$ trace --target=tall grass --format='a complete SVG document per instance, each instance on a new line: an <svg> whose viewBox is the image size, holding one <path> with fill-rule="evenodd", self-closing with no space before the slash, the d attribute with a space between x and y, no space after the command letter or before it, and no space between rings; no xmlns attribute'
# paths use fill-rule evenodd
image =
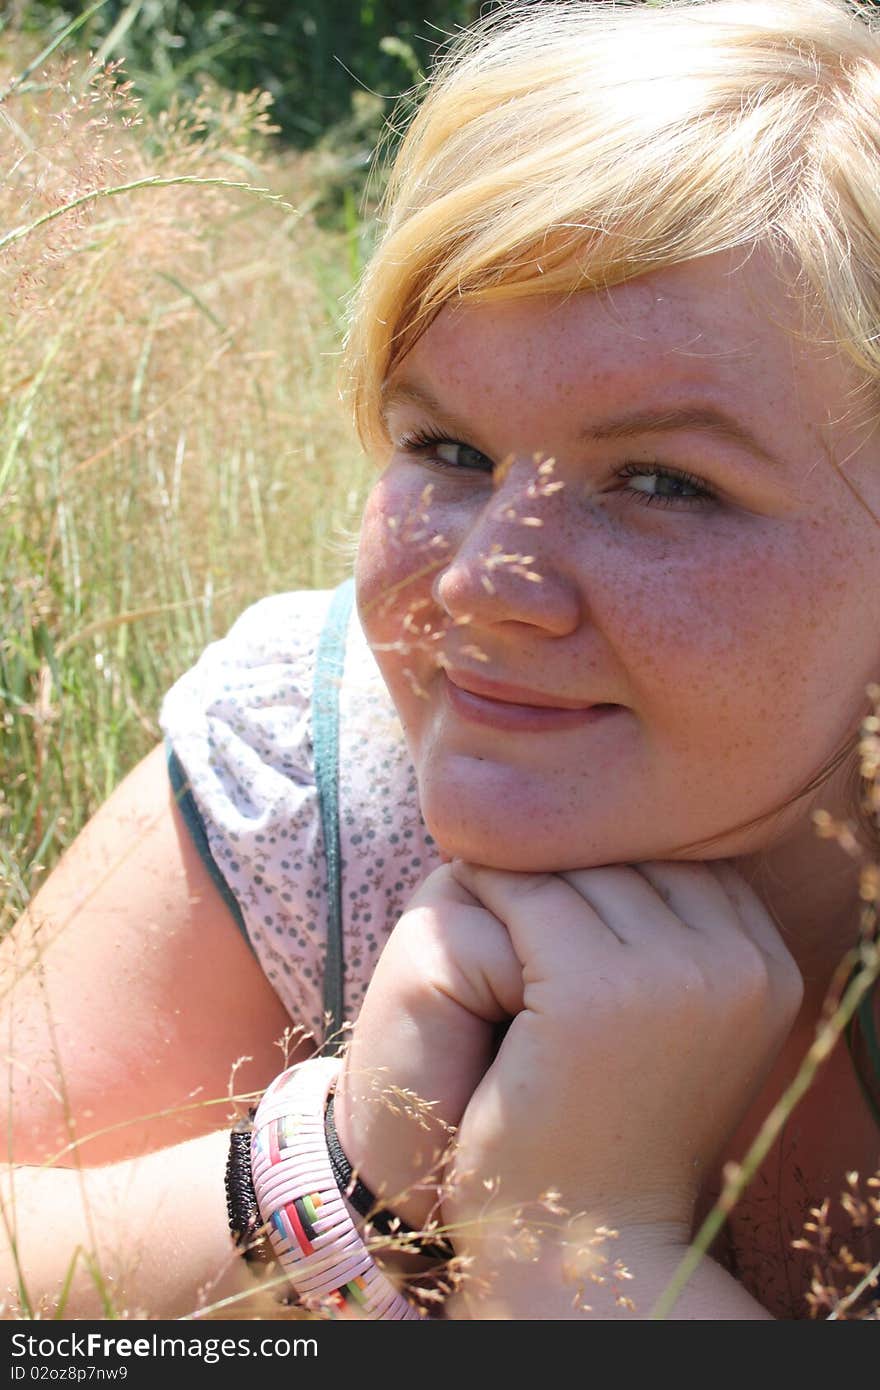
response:
<svg viewBox="0 0 880 1390"><path fill-rule="evenodd" d="M338 399L337 356L343 299L359 263L361 232L352 209L343 230L326 231L314 219L328 159L276 152L266 98L205 92L193 105L146 118L115 69L90 66L87 58L55 60L16 83L30 56L11 32L0 35L0 287L0 722L0 869L3 927L20 914L39 880L121 776L159 737L156 715L162 692L248 602L275 589L332 584L346 563L337 540L356 525L367 471Z"/></svg>

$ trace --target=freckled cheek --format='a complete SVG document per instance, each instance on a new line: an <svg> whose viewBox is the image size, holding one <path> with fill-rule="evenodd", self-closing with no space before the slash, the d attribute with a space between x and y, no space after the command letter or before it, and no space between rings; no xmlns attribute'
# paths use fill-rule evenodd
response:
<svg viewBox="0 0 880 1390"><path fill-rule="evenodd" d="M371 621L387 626L400 622L401 616L428 597L437 570L445 564L459 542L462 526L460 508L435 498L422 473L392 467L376 484L368 497L361 524L356 573L359 603L365 630Z"/></svg>
<svg viewBox="0 0 880 1390"><path fill-rule="evenodd" d="M362 519L356 568L356 581L360 621L383 677L406 727L419 726L424 714L424 681L434 668L435 647L417 631L432 620L431 586L438 566L442 562L443 548L433 543L436 531L433 506L425 503L423 485L411 486L390 471L377 482L368 498Z"/></svg>
<svg viewBox="0 0 880 1390"><path fill-rule="evenodd" d="M379 606L387 607L383 602L394 589L414 568L411 545L406 544L404 519L408 513L398 490L388 486L384 479L377 483L368 497L361 524L356 569L356 579L362 618Z"/></svg>
<svg viewBox="0 0 880 1390"><path fill-rule="evenodd" d="M594 620L603 626L636 685L653 694L666 688L677 701L690 690L701 701L714 690L725 701L735 688L743 689L757 682L765 686L769 672L790 668L806 601L800 572L766 553L746 556L718 551L688 563L654 564L620 577L604 589L607 600L600 609L594 604ZM803 654L796 652L798 666Z"/></svg>
<svg viewBox="0 0 880 1390"><path fill-rule="evenodd" d="M383 501L383 486L381 480L374 487L368 496L360 524L355 573L358 597L363 619L380 595L387 537L387 524Z"/></svg>

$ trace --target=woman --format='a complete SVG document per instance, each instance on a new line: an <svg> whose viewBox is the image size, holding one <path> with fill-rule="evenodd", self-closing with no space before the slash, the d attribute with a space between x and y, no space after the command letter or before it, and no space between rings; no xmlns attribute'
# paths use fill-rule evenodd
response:
<svg viewBox="0 0 880 1390"><path fill-rule="evenodd" d="M471 1273L449 1316L633 1316L616 1289L585 1298L583 1250L605 1239L632 1277L634 1316L647 1316L732 1158L738 1158L803 1059L837 965L858 934L859 866L814 833L813 810L859 818L866 853L877 841L860 796L857 737L880 666L873 595L880 572L880 460L876 438L880 256L877 31L841 0L714 1L703 5L525 7L465 36L436 74L395 165L384 236L355 302L349 345L354 407L365 442L385 469L367 504L356 575L362 634L351 632L342 689L341 813L347 1016L365 999L335 1106L342 1149L378 1197L417 1225L439 1200L430 1169L446 1126L462 1126L440 1213ZM76 1242L96 1251L129 1308L171 1313L237 1285L217 1195L227 1152L225 1096L236 1060L235 1089L261 1091L283 1063L275 1043L286 1028L318 1032L326 900L309 700L327 601L300 595L259 605L170 695L163 718L204 856L178 810L158 750L111 798L43 889L5 952L18 984L8 998L18 1254L30 1290L52 1300ZM681 1317L803 1317L812 1269L791 1248L807 1207L877 1160L877 1124L839 1047L730 1221L730 1245L704 1266L675 1310ZM587 1222L561 1242L543 1223L536 1263L507 1261L487 1234L542 1198ZM406 857L420 888L373 976L375 960L403 906L396 848L407 828L423 851ZM427 1102L440 1130L375 1104L375 1078ZM81 1267L67 1309L100 1308L100 1280ZM47 1210L70 1234L65 1253L40 1246ZM365 825L367 865L345 893ZM385 781L354 776L367 748ZM288 1062L309 1057L315 1041L294 1036ZM423 821L407 825L411 782Z"/></svg>

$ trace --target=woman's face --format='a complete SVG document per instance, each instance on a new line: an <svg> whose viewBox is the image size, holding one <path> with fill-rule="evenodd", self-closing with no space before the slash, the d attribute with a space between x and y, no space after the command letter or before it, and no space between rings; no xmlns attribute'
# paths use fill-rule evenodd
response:
<svg viewBox="0 0 880 1390"><path fill-rule="evenodd" d="M445 852L501 867L538 870L673 857L734 857L804 832L807 802L744 832L732 828L776 808L806 783L868 712L864 686L880 674L880 527L846 482L848 478L880 518L880 447L867 426L845 418L858 377L831 348L793 338L798 317L765 258L721 253L598 293L446 308L387 383L387 424L394 451L367 504L358 559L360 617L400 714L417 771L425 821ZM686 845L718 834L710 851L686 852Z"/></svg>

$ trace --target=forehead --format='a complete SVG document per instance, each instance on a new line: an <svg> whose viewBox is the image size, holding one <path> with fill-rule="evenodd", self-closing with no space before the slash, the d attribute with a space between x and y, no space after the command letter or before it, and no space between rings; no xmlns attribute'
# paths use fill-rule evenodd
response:
<svg viewBox="0 0 880 1390"><path fill-rule="evenodd" d="M765 254L747 258L741 253L717 255L654 272L605 290L504 300L488 305L465 301L448 305L410 355L413 360L429 358L441 369L466 377L477 367L501 361L540 373L545 385L550 374L582 384L609 381L622 369L629 377L630 390L637 377L674 381L685 377L708 384L731 385L746 395L766 391L766 371L770 369L775 384L826 374L835 353L830 345L811 341L805 327L805 307L784 287Z"/></svg>

